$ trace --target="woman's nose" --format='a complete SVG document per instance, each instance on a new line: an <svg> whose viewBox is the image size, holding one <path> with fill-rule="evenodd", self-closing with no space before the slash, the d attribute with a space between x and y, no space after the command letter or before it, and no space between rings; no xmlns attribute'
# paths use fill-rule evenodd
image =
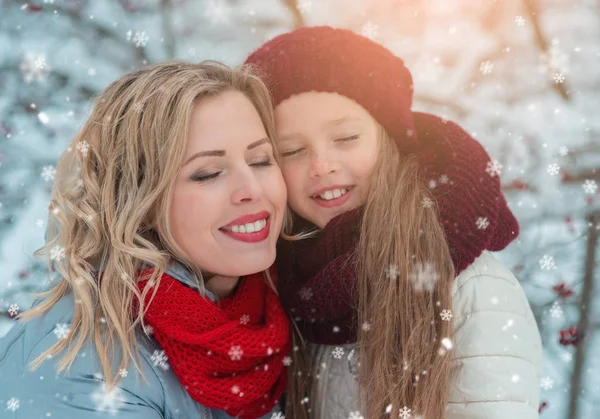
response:
<svg viewBox="0 0 600 419"><path fill-rule="evenodd" d="M245 173L239 176L235 181L231 196L233 204L240 204L246 202L253 202L260 198L262 194L262 187L255 174L251 170L250 173Z"/></svg>

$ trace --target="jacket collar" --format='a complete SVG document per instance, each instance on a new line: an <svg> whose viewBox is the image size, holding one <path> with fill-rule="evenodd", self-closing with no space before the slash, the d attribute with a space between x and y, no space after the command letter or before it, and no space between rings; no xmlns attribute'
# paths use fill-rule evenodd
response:
<svg viewBox="0 0 600 419"><path fill-rule="evenodd" d="M190 270L177 260L173 260L167 269L166 274L177 280L187 286L196 290L201 291L195 279L193 274ZM216 301L216 298L215 294L205 288L204 289L204 294L209 297L212 301Z"/></svg>

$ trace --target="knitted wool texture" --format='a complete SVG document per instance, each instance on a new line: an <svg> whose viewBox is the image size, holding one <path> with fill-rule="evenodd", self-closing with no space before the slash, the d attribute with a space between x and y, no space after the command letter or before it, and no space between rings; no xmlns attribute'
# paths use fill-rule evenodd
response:
<svg viewBox="0 0 600 419"><path fill-rule="evenodd" d="M278 36L267 42L248 57L245 63L258 67L272 95L275 106L292 95L310 91L338 93L352 99L364 107L386 130L391 137L395 138L399 147L407 151L416 145L415 129L411 112L413 84L411 74L402 61L381 45L348 30L323 27L305 27Z"/></svg>
<svg viewBox="0 0 600 419"><path fill-rule="evenodd" d="M291 342L289 320L283 309L275 292L266 283L262 272L242 278L235 293L218 304L166 274L163 275L155 297L149 305L144 320L153 328L153 335L168 357L168 363L192 398L206 407L223 410L232 416L244 419L254 419L269 413L278 402L286 386L286 370L283 359L289 354ZM147 278L152 270L148 269L141 272L141 278ZM146 285L147 280L142 279L138 284L141 291Z"/></svg>
<svg viewBox="0 0 600 419"><path fill-rule="evenodd" d="M411 112L413 86L411 74L401 59L376 42L347 30L322 26L301 28L278 36L267 42L248 57L246 63L259 68L272 95L275 106L293 95L311 91L338 93L353 100L366 109L394 140L401 153L414 153L418 156L420 173L430 186L437 202L457 271L462 271L485 249L494 251L502 249L518 235L519 227L502 194L499 176L492 168L494 163L482 146L456 124L441 120L438 116Z"/></svg>
<svg viewBox="0 0 600 419"><path fill-rule="evenodd" d="M436 201L457 276L484 250L501 250L511 242L518 232L518 225L502 196L498 177L489 175L485 162L490 159L481 145L454 123L423 113L414 113L415 126L423 152L418 155L419 161ZM357 328L356 297L356 274L353 262L358 238L359 224L362 219L362 208L335 216L316 237L295 242L279 241L277 252L277 266L280 277L280 297L284 306L294 317L304 337L314 343L334 345L355 342ZM297 230L311 229L310 223L296 216Z"/></svg>

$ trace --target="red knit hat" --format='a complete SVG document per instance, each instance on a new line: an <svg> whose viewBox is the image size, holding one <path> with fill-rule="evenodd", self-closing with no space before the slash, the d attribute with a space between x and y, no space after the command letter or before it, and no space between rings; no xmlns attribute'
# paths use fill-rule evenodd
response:
<svg viewBox="0 0 600 419"><path fill-rule="evenodd" d="M503 249L519 234L518 222L508 207L501 190L499 176L487 167L493 164L483 147L459 126L433 115L411 112L413 87L411 74L401 59L376 42L348 30L323 27L304 27L278 36L267 42L249 56L245 63L258 67L272 95L275 106L293 95L311 91L338 93L355 101L368 111L395 141L400 150L417 154L422 175L428 182L437 201L457 272L463 271L485 249L496 251Z"/></svg>

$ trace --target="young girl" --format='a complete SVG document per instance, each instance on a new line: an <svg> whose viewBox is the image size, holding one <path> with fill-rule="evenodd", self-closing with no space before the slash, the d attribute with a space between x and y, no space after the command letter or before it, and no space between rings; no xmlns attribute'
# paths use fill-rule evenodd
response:
<svg viewBox="0 0 600 419"><path fill-rule="evenodd" d="M273 417L285 387L285 360L290 348L290 323L264 272L274 263L276 246L286 206L285 184L275 160L273 117L269 94L259 78L247 70L233 70L216 63L189 64L165 63L128 74L109 86L99 97L90 118L59 161L49 214L53 230L40 253L51 253L60 275L58 282L22 317L29 322L14 326L0 344L0 400L3 418L105 418L108 414L127 419L191 418L210 419Z"/></svg>
<svg viewBox="0 0 600 419"><path fill-rule="evenodd" d="M541 339L525 295L514 275L488 252L502 250L518 235L518 225L502 194L496 167L482 147L457 125L428 114L412 112L412 76L401 60L376 42L342 29L312 26L278 36L250 55L246 62L260 68L274 98L278 144L294 223L287 232L293 239L278 246L279 289L282 300L308 343L307 352L312 379L308 402L310 416L321 419L402 417L437 419L498 418L538 418ZM297 398L306 375L298 349L294 366L296 374L290 397Z"/></svg>

